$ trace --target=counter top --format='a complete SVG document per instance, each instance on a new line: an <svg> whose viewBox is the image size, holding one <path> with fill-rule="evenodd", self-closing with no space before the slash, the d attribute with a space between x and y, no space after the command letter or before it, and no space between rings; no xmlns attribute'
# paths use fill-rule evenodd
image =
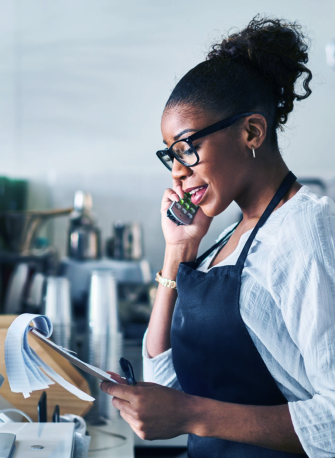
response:
<svg viewBox="0 0 335 458"><path fill-rule="evenodd" d="M134 458L134 433L128 424L122 418L109 421L106 425L100 426L94 426L88 425L87 428L91 437L90 450L88 457L91 458Z"/></svg>
<svg viewBox="0 0 335 458"><path fill-rule="evenodd" d="M92 426L88 425L88 430L91 436L91 440L89 458L134 458L134 446L141 447L186 447L188 435L183 435L173 439L167 440L161 440L149 441L140 439L132 430L128 424L121 417L120 419L109 421L107 425L103 426Z"/></svg>

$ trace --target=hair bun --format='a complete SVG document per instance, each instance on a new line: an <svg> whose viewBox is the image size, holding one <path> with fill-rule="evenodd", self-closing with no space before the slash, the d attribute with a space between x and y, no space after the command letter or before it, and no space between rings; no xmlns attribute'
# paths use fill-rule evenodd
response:
<svg viewBox="0 0 335 458"><path fill-rule="evenodd" d="M309 84L312 78L312 73L305 65L308 61L308 43L301 30L301 26L296 23L290 23L280 19L262 18L258 15L251 20L246 28L239 32L231 34L220 43L213 45L206 59L227 59L238 62L255 70L265 79L272 81L277 103L277 126L285 124L289 114L293 109L294 100L303 100L311 94ZM296 81L303 75L302 86L305 93L299 94L294 89Z"/></svg>

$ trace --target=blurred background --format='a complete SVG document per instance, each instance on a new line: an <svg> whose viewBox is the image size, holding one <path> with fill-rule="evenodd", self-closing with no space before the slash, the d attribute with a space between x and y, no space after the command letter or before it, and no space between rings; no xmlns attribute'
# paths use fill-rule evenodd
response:
<svg viewBox="0 0 335 458"><path fill-rule="evenodd" d="M72 206L75 191L79 189L92 194L95 213L104 238L110 237L112 223L117 220L138 221L143 225L145 253L155 269L161 268L164 245L160 227L160 199L165 188L170 185L170 176L155 156L155 151L163 146L160 129L160 119L165 102L177 81L192 67L203 60L211 44L231 28L244 26L257 13L300 21L311 39L310 61L309 65L313 73L313 94L307 101L297 103L283 134L279 134L282 154L290 167L297 175L331 179L335 174L333 139L335 87L335 71L326 64L325 46L335 35L335 4L332 0L306 3L302 0L290 1L209 0L205 2L186 0L165 2L150 0L135 1L93 0L0 0L0 137L1 159L0 175L27 179L29 183L28 208L41 210ZM52 220L46 235L63 256L66 252L67 218ZM237 217L230 209L215 220L203 248Z"/></svg>
<svg viewBox="0 0 335 458"><path fill-rule="evenodd" d="M297 103L284 132L278 134L281 152L290 169L317 192L335 197L334 111L335 95L335 2L331 0L313 2L285 0L233 0L170 0L166 2L158 0L0 0L0 312L14 315L27 311L47 314L55 324L54 340L66 348L74 348L84 360L100 367L118 370L118 357L124 353L132 361L139 379L141 370L141 339L146 328L155 294L154 273L163 266L164 244L160 222L160 202L165 188L171 185L170 174L154 155L163 146L160 125L163 108L177 81L191 68L204 59L211 45L232 28L243 28L258 13L300 22L311 41L309 68L313 71L312 96L305 101ZM238 207L232 205L215 219L200 249L208 248L223 229L238 219ZM89 380L91 391L99 398L91 412L91 419L114 417L94 382Z"/></svg>

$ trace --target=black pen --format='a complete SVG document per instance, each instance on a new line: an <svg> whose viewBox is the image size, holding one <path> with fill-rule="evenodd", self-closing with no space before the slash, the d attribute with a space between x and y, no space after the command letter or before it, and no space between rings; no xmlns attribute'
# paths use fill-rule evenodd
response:
<svg viewBox="0 0 335 458"><path fill-rule="evenodd" d="M38 422L43 423L47 422L47 395L45 391L44 390L38 402Z"/></svg>
<svg viewBox="0 0 335 458"><path fill-rule="evenodd" d="M136 379L135 378L133 369L131 363L126 359L122 357L119 360L121 368L124 374L127 381L127 384L130 385L134 386L137 385Z"/></svg>
<svg viewBox="0 0 335 458"><path fill-rule="evenodd" d="M52 418L52 422L55 423L59 423L60 421L60 412L59 405L55 405L55 406Z"/></svg>

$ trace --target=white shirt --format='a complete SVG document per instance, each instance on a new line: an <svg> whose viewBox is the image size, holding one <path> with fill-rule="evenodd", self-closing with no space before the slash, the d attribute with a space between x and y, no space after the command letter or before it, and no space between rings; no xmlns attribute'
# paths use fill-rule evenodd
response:
<svg viewBox="0 0 335 458"><path fill-rule="evenodd" d="M271 214L264 225L258 232L250 248L242 274L240 301L241 316L254 343L269 371L287 400L294 428L308 456L315 458L335 457L335 204L330 198L318 196L304 185L291 199ZM171 349L153 358L149 358L146 349L146 334L143 343L144 379L181 390L173 366ZM239 243L233 253L213 268L225 265L234 265L252 230L241 236ZM206 272L214 253L197 268ZM223 232L219 238L232 229L233 224Z"/></svg>

